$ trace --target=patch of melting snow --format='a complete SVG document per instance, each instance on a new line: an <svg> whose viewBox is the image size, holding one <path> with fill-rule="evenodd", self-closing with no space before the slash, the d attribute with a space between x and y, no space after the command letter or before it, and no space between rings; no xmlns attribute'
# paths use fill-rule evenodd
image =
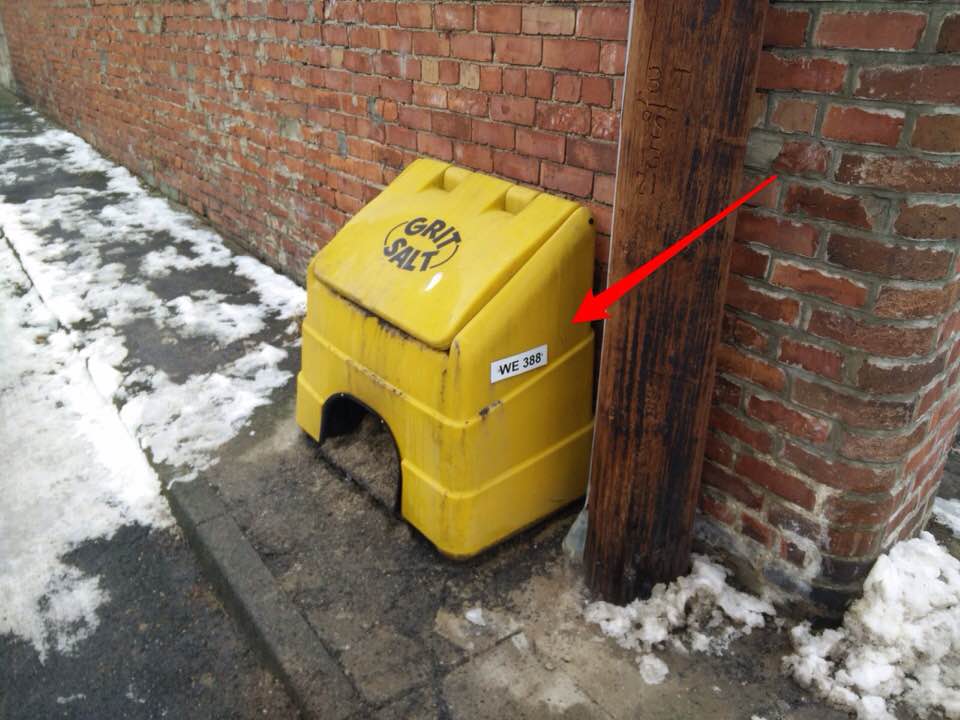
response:
<svg viewBox="0 0 960 720"><path fill-rule="evenodd" d="M486 623L482 608L477 607L466 610L465 617L471 624L483 627Z"/></svg>
<svg viewBox="0 0 960 720"><path fill-rule="evenodd" d="M0 346L0 455L6 459L0 489L5 502L0 517L0 634L12 634L34 645L43 662L50 651L68 652L98 627L97 608L110 597L99 581L61 560L82 542L111 537L120 527L134 523L162 529L172 523L155 474L140 448L150 449L154 460L177 467L178 479L188 479L214 462L214 451L240 431L256 407L268 403L271 392L288 381L291 374L280 369L288 350L265 343L247 345L232 363L177 383L151 368L130 367L122 329L125 324L147 318L174 335L210 337L222 344L246 342L270 320L294 320L305 311L304 290L253 258L235 256L214 233L162 199L150 196L127 170L108 162L80 138L59 129L38 134L1 137L0 179L20 178L33 148L39 147L58 153L58 159L29 160L30 167L56 168L75 174L103 173L106 190L72 187L21 203L6 203L0 194L0 327L5 341ZM164 302L148 287L148 280L171 272L227 267L249 280L259 303L233 302L218 293L203 290ZM133 274L118 259L155 238L158 232L168 233L171 245L146 255ZM278 339L292 347L289 336Z"/></svg>
<svg viewBox="0 0 960 720"><path fill-rule="evenodd" d="M56 699L57 704L63 705L82 700L86 699L86 695L83 693L77 693L67 696L58 696Z"/></svg>
<svg viewBox="0 0 960 720"><path fill-rule="evenodd" d="M13 634L32 644L43 662L50 651L68 652L98 627L96 608L109 598L97 577L87 576L61 559L83 541L111 537L120 527L133 523L163 528L171 523L156 475L120 421L114 407L99 393L80 349L81 338L59 325L21 271L6 243L0 244L0 333L4 339L0 349L0 457L4 457L4 471L0 477L0 494L4 499L0 521L0 634Z"/></svg>
<svg viewBox="0 0 960 720"><path fill-rule="evenodd" d="M947 527L952 533L956 537L960 538L960 500L954 499L946 499L938 497L934 499L933 512L933 517L935 521Z"/></svg>
<svg viewBox="0 0 960 720"><path fill-rule="evenodd" d="M888 720L894 717L891 707L901 701L922 716L939 709L949 718L960 718L960 563L926 532L917 538L901 542L879 558L865 581L863 596L848 609L841 627L814 633L808 623L801 623L790 631L796 653L784 658L784 667L803 685L811 688L831 703L856 712L860 720Z"/></svg>
<svg viewBox="0 0 960 720"><path fill-rule="evenodd" d="M643 654L637 660L641 677L646 684L653 685L659 684L663 682L669 673L669 669L666 663L653 654Z"/></svg>
<svg viewBox="0 0 960 720"><path fill-rule="evenodd" d="M624 607L600 601L589 604L584 611L585 620L600 626L601 631L627 650L636 650L643 680L650 684L662 683L668 672L668 666L653 654L653 650L670 646L682 652L690 650L721 655L733 640L764 626L767 618L775 616L775 609L769 601L735 590L726 583L727 570L707 557L695 555L691 573L669 584L656 584L648 600L637 600Z"/></svg>

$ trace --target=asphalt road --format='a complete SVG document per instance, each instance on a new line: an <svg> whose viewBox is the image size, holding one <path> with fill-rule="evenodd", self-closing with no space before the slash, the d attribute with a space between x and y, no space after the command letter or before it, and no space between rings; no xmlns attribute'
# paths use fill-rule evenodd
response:
<svg viewBox="0 0 960 720"><path fill-rule="evenodd" d="M177 531L151 531L138 527L126 527L111 539L86 543L66 559L86 573L99 576L111 599L99 609L100 625L91 637L79 643L74 655L50 653L42 665L33 646L8 636L0 637L0 716L3 720L147 718L293 718L297 716L281 687L261 665L237 627L225 613L198 568L189 549Z"/></svg>

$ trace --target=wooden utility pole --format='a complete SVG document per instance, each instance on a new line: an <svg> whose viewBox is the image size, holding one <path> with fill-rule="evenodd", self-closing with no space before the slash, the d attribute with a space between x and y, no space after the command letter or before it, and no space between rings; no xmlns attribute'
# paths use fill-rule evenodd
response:
<svg viewBox="0 0 960 720"><path fill-rule="evenodd" d="M613 305L604 330L591 475L585 569L590 588L609 601L623 603L648 594L655 583L672 580L688 571L694 519L715 368L715 360L734 222L731 216ZM748 124L748 107L753 93L766 0L634 0L628 49L609 271L610 282L615 281L727 206L739 193Z"/></svg>

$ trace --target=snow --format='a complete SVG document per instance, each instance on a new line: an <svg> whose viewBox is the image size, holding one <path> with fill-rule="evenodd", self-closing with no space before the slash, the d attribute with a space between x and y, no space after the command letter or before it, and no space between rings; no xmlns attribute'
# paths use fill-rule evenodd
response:
<svg viewBox="0 0 960 720"><path fill-rule="evenodd" d="M863 596L848 609L841 627L814 634L809 623L801 623L790 631L795 652L784 659L784 667L800 683L834 704L855 712L861 720L887 720L893 717L893 706L901 701L921 716L939 708L948 718L960 718L960 561L950 555L928 532L918 538L899 543L878 559L865 582Z"/></svg>
<svg viewBox="0 0 960 720"><path fill-rule="evenodd" d="M482 627L486 625L486 621L483 614L482 608L476 607L466 611L465 616L468 621L472 624Z"/></svg>
<svg viewBox="0 0 960 720"><path fill-rule="evenodd" d="M954 499L946 499L938 497L934 499L933 512L933 517L935 521L947 527L952 532L955 537L960 537L960 500Z"/></svg>
<svg viewBox="0 0 960 720"><path fill-rule="evenodd" d="M667 665L655 655L651 654L645 654L639 657L637 661L640 669L640 674L645 683L649 685L654 685L662 683L669 673L669 669Z"/></svg>
<svg viewBox="0 0 960 720"><path fill-rule="evenodd" d="M191 468L179 480L191 479L215 462L213 451L238 434L255 409L269 402L270 391L286 382L291 374L276 367L286 357L284 351L264 343L251 352L217 372L192 376L180 384L172 382L164 372L151 369L138 370L130 379L149 386L149 390L131 395L120 411L121 420L149 451L154 462Z"/></svg>
<svg viewBox="0 0 960 720"><path fill-rule="evenodd" d="M120 527L133 523L165 528L171 523L156 476L110 404L97 389L74 333L62 328L32 288L6 243L0 243L0 357L0 457L4 457L4 472L0 480L4 506L0 519L0 634L12 633L32 644L43 662L50 651L68 652L98 627L97 607L109 598L96 577L86 576L61 558L82 542L112 536Z"/></svg>
<svg viewBox="0 0 960 720"><path fill-rule="evenodd" d="M614 639L620 646L637 652L643 681L653 684L662 682L669 668L651 652L669 643L678 650L722 654L734 639L764 626L767 616L775 616L775 609L769 601L735 590L726 583L727 570L705 556L694 555L691 573L667 585L658 583L647 600L637 600L624 607L600 601L589 604L583 613L586 621L599 625L603 634Z"/></svg>
<svg viewBox="0 0 960 720"><path fill-rule="evenodd" d="M17 204L0 200L0 333L0 454L5 460L0 489L5 504L0 512L0 634L12 634L32 644L43 662L52 651L68 653L98 628L97 608L110 599L97 576L87 576L64 558L82 543L112 536L123 526L137 524L162 530L172 524L158 477L146 458L171 466L174 480L190 479L215 462L216 450L242 430L256 408L269 402L272 391L288 382L292 374L281 368L297 339L279 330L275 335L283 348L254 339L272 322L293 326L306 307L304 290L253 258L236 256L219 236L161 198L150 196L127 170L109 162L78 137L58 129L37 135L0 138L0 183L22 182L24 169L41 174L55 167L75 174L103 173L107 188L71 187ZM151 321L167 336L207 338L231 349L231 361L202 374L174 379L156 367L138 367L130 357L123 332L127 323ZM251 292L237 300L209 289L163 299L150 289L150 279L206 271L218 267L248 280ZM37 147L56 154L57 158L30 159ZM160 233L167 243L162 250L148 251ZM129 256L139 253L141 258L131 266Z"/></svg>
<svg viewBox="0 0 960 720"><path fill-rule="evenodd" d="M174 314L167 322L168 326L178 328L187 336L205 335L214 338L224 345L260 332L265 324L263 319L258 313L251 313L248 306L225 302L225 296L213 290L199 290L190 295L183 295L166 303Z"/></svg>

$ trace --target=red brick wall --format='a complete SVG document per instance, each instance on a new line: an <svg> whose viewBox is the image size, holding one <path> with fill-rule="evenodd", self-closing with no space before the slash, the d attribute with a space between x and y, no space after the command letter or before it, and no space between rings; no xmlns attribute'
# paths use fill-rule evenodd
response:
<svg viewBox="0 0 960 720"><path fill-rule="evenodd" d="M756 120L748 151L749 181L775 171L781 177L778 188L739 217L707 463L702 509L714 522L707 532L743 556L767 579L827 607L840 605L858 586L877 554L897 539L915 533L925 521L960 416L958 274L960 227L960 9L955 3L872 3L776 2L770 7L754 109Z"/></svg>
<svg viewBox="0 0 960 720"><path fill-rule="evenodd" d="M774 2L770 11L749 148L747 185L774 170L783 180L739 219L702 504L706 534L741 556L749 568L796 594L826 605L843 600L881 549L923 523L957 418L958 333L957 292L960 172L960 8L951 2L827 2ZM309 0L179 0L167 2L34 0L0 4L20 91L48 113L234 238L299 277L312 253L417 155L431 155L574 197L592 208L599 227L597 277L603 279L612 204L628 3L364 2Z"/></svg>
<svg viewBox="0 0 960 720"><path fill-rule="evenodd" d="M21 90L44 110L231 235L300 277L310 256L412 159L424 154L573 196L592 207L601 233L609 232L618 129L619 77L623 70L628 3L578 5L474 3L224 0L148 3L119 0L97 3L32 0L2 6Z"/></svg>

